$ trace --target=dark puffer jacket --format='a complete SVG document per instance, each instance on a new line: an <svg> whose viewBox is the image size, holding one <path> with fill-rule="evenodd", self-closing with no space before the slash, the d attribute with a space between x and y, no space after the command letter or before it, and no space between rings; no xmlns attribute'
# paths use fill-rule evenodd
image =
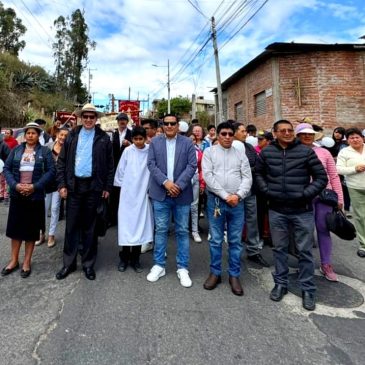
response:
<svg viewBox="0 0 365 365"><path fill-rule="evenodd" d="M312 200L316 196L326 187L328 181L326 173L320 161L313 150L297 141L294 142L284 149L275 141L260 152L256 166L256 179L259 190L266 195L269 202L269 208L282 213L298 213L312 210Z"/></svg>
<svg viewBox="0 0 365 365"><path fill-rule="evenodd" d="M106 191L110 192L112 190L114 177L113 155L112 146L109 136L102 130L96 126L92 150L92 176L91 189L95 191ZM66 187L70 193L75 191L75 161L78 139L81 128L81 125L72 130L69 134L59 155L57 162L57 175L58 189Z"/></svg>

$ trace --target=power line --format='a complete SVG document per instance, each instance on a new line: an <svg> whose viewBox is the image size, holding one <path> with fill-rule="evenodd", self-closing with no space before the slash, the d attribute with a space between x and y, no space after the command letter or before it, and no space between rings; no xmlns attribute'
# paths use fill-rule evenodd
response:
<svg viewBox="0 0 365 365"><path fill-rule="evenodd" d="M34 15L32 12L27 6L23 0L21 0L21 1L24 6L28 11L31 15L36 21L42 29L43 29L50 39L52 39L52 37L48 32L38 20Z"/></svg>
<svg viewBox="0 0 365 365"><path fill-rule="evenodd" d="M201 10L199 7L194 4L191 0L187 0L201 15L207 19L209 19Z"/></svg>
<svg viewBox="0 0 365 365"><path fill-rule="evenodd" d="M264 1L259 7L248 19L231 37L220 47L220 50L226 45L242 30L255 16L266 4L269 0L264 0Z"/></svg>

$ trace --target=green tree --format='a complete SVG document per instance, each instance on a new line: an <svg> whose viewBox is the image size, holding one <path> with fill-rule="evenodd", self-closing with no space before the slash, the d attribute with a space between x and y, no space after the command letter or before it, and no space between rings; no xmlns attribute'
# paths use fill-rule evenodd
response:
<svg viewBox="0 0 365 365"><path fill-rule="evenodd" d="M72 13L70 18L61 16L56 19L54 23L56 30L56 41L53 45L54 55L56 67L55 76L58 84L63 91L69 96L73 97L79 102L85 102L87 98L87 91L81 80L81 76L87 65L88 61L88 56L89 50L95 48L96 43L89 38L88 33L88 27L85 20L83 12L78 9Z"/></svg>
<svg viewBox="0 0 365 365"><path fill-rule="evenodd" d="M184 114L189 113L191 110L191 102L188 98L179 96L179 97L172 98L170 101L171 109L171 113L176 115L180 117ZM157 107L157 111L160 118L164 117L162 116L166 114L167 114L168 107L168 103L166 99L161 99L158 103Z"/></svg>
<svg viewBox="0 0 365 365"><path fill-rule="evenodd" d="M19 39L24 35L26 31L26 27L22 23L21 19L17 18L16 13L12 8L4 8L3 4L0 1L0 52L2 53L7 52L13 55L18 56L19 51L23 49L26 44L24 40L20 41Z"/></svg>

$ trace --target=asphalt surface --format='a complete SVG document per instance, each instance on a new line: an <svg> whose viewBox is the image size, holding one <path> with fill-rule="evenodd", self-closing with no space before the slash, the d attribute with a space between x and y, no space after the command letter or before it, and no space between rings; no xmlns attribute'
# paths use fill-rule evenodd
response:
<svg viewBox="0 0 365 365"><path fill-rule="evenodd" d="M230 291L227 274L223 275L223 283L212 291L203 290L202 284L209 272L209 253L205 231L202 244L191 243L191 264L190 273L194 285L190 288L181 287L175 273L174 238L169 238L167 275L155 283L147 282L146 277L152 264L152 252L140 256L144 272L138 275L130 268L124 273L117 272L118 250L116 242L117 231L114 226L100 241L95 281L88 281L80 269L62 281L56 281L55 274L62 265L62 245L64 225L61 221L56 235L57 245L50 249L45 245L37 247L33 256L32 275L26 279L21 279L18 271L6 277L0 277L0 364L109 364L320 364L365 364L365 307L363 300L365 293L365 260L356 256L356 242L345 242L334 238L334 266L340 277L340 285L317 279L319 303L315 312L305 311L301 306L301 298L290 292L280 304L269 300L269 293L273 285L271 275L272 268L261 268L243 260L244 269L241 276L245 292L243 297L234 296ZM0 203L0 269L8 263L10 249L9 239L4 236L8 209ZM265 247L263 255L272 264L271 248ZM290 262L295 274L296 260L291 257ZM207 230L203 219L200 225ZM318 249L315 248L318 268ZM295 292L295 281L291 291Z"/></svg>

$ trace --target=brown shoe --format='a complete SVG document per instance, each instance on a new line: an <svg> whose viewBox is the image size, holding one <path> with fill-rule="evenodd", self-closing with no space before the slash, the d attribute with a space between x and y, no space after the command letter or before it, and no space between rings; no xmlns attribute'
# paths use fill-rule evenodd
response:
<svg viewBox="0 0 365 365"><path fill-rule="evenodd" d="M238 296L243 296L244 292L239 279L238 277L234 277L230 276L229 279L229 283L231 287L232 293Z"/></svg>
<svg viewBox="0 0 365 365"><path fill-rule="evenodd" d="M211 273L210 272L209 276L203 285L204 289L208 290L212 290L215 289L218 284L221 283L221 276L217 276Z"/></svg>

